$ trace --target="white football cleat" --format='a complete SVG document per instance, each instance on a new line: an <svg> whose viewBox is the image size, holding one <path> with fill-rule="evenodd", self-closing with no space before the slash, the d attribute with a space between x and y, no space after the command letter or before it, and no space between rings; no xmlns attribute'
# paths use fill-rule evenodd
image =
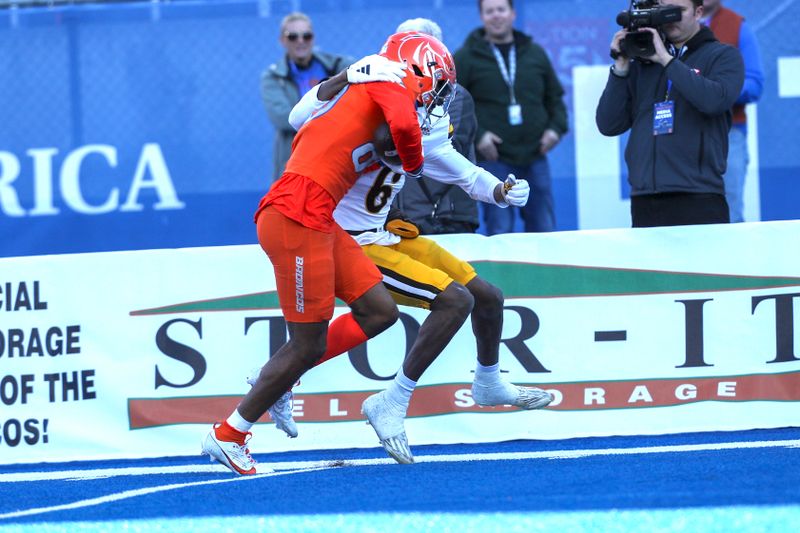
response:
<svg viewBox="0 0 800 533"><path fill-rule="evenodd" d="M261 367L252 368L246 378L247 385L254 386L257 381L261 371Z"/></svg>
<svg viewBox="0 0 800 533"><path fill-rule="evenodd" d="M386 393L384 391L370 396L363 402L361 411L367 418L369 423L377 433L380 443L389 455L401 464L413 464L414 460L408 442L404 426L404 415L397 408L393 408L385 398Z"/></svg>
<svg viewBox="0 0 800 533"><path fill-rule="evenodd" d="M220 424L215 424L203 441L201 454L210 456L211 462L216 461L225 466L235 473L241 475L252 475L257 473L255 460L252 458L246 445L252 435L248 431L244 445L240 445L236 442L224 441L217 438L215 430Z"/></svg>
<svg viewBox="0 0 800 533"><path fill-rule="evenodd" d="M479 406L511 405L528 410L540 409L545 407L553 401L553 396L545 391L535 387L525 387L517 386L501 380L489 385L473 382L472 389L472 397Z"/></svg>
<svg viewBox="0 0 800 533"><path fill-rule="evenodd" d="M283 394L268 410L270 416L275 423L277 428L285 432L288 437L295 438L299 435L297 425L293 418L293 394L291 390Z"/></svg>
<svg viewBox="0 0 800 533"><path fill-rule="evenodd" d="M293 394L291 390L283 394L268 410L270 416L276 425L277 429L284 431L288 437L295 438L299 435L297 425L293 418ZM257 367L252 369L246 379L246 381L251 387L254 386L261 371L261 367Z"/></svg>

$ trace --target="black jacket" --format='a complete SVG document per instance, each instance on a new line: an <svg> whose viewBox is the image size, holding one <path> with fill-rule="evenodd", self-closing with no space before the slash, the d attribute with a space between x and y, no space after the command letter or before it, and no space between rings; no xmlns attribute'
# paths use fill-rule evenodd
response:
<svg viewBox="0 0 800 533"><path fill-rule="evenodd" d="M454 55L459 84L466 88L474 99L478 123L477 140L488 130L501 137L504 141L497 146L500 160L511 165L527 165L540 156L540 139L545 129L552 129L562 136L568 129L566 108L563 100L564 90L544 49L532 41L531 37L517 30L513 32L517 59L517 71L514 85L516 98L521 107L523 123L512 127L508 121L508 107L510 103L510 94L489 43L485 39L485 29L479 28L470 33L463 45Z"/></svg>
<svg viewBox="0 0 800 533"><path fill-rule="evenodd" d="M731 107L739 96L744 80L744 68L741 56L735 48L719 43L709 28L703 27L684 47L683 53L665 67L633 60L627 77L623 78L611 73L597 108L596 122L601 134L615 136L631 130L625 153L632 195L653 194L671 192L724 194L723 175L725 171L728 148L728 134L731 124ZM654 104L665 100L669 79L672 83L669 98L675 102L673 134L653 136Z"/></svg>
<svg viewBox="0 0 800 533"><path fill-rule="evenodd" d="M458 186L445 184L423 176L419 179L407 179L403 188L397 196L394 205L402 210L405 217L415 223L423 234L461 233L474 232L479 224L476 201L471 198ZM475 152L474 145L477 126L473 101L469 93L459 86L449 110L452 130L451 142L456 150L466 158L475 163Z"/></svg>

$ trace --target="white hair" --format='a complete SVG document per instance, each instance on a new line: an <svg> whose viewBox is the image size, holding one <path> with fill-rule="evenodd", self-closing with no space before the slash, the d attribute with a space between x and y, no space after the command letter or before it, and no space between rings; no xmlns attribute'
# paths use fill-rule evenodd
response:
<svg viewBox="0 0 800 533"><path fill-rule="evenodd" d="M423 18L415 18L406 20L397 27L396 32L417 31L430 35L442 42L442 31L439 25L435 22L429 19Z"/></svg>

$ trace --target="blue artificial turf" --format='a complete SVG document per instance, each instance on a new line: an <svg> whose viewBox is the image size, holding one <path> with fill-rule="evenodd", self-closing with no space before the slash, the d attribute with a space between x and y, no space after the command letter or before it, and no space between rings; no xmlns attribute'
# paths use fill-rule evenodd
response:
<svg viewBox="0 0 800 533"><path fill-rule="evenodd" d="M347 466L252 479L236 478L226 470L210 473L121 476L99 479L0 483L0 491L13 497L0 497L0 513L69 503L137 489L203 481L225 481L219 484L184 487L92 506L0 520L0 524L14 523L185 518L373 513L515 513L666 509L741 506L800 506L800 448L776 447L766 448L594 456L577 458L447 462L422 462L412 466L390 465ZM623 437L553 441L522 441L485 445L414 447L416 455L459 454L617 448L767 440L791 440L800 438L800 429L786 429L648 437ZM282 453L259 457L261 462L385 457L381 449ZM140 466L196 464L203 459L193 458L49 465L36 471ZM31 470L30 464L26 469L4 467L2 472Z"/></svg>

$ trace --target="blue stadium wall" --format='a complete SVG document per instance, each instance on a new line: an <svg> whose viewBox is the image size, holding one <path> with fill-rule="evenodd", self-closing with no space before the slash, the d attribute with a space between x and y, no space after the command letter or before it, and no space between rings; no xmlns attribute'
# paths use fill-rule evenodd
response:
<svg viewBox="0 0 800 533"><path fill-rule="evenodd" d="M291 10L300 8L313 18L320 48L359 56L375 52L397 24L409 17L426 16L440 22L450 50L456 50L479 21L474 0L334 1L266 1L243 0L92 5L0 10L0 256L9 256L253 243L256 236L251 214L270 183L273 133L259 96L259 74L282 55L277 36L280 19ZM800 2L728 0L725 4L745 14L759 39L766 78L764 95L758 109L760 220L800 219L800 153L797 130L800 119L800 97L780 97L778 58L800 56L800 39L792 22L800 19ZM517 3L517 27L533 34L549 53L567 91L566 99L572 125L572 68L581 65L605 65L616 13L627 6L626 0L534 0ZM569 134L551 156L559 230L579 229L574 136Z"/></svg>

